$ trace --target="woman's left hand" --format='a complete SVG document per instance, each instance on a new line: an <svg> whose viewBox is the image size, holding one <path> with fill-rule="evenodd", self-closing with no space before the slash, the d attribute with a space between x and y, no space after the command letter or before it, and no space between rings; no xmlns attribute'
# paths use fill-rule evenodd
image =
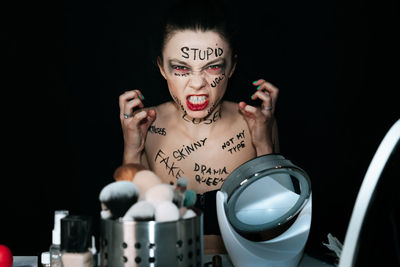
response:
<svg viewBox="0 0 400 267"><path fill-rule="evenodd" d="M251 96L252 100L260 99L262 102L261 107L256 107L243 102L239 102L239 109L243 115L249 127L253 145L255 148L258 156L269 154L274 152L274 129L275 119L274 114L279 91L274 85L262 79L260 79L252 84L257 87L257 91Z"/></svg>

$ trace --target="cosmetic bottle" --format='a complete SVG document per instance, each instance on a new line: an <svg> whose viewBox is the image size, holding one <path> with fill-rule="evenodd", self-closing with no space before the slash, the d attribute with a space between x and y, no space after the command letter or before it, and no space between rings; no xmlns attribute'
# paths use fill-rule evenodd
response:
<svg viewBox="0 0 400 267"><path fill-rule="evenodd" d="M69 215L61 220L61 245L62 261L63 267L93 267L93 254L89 249L91 242L91 232L92 222L91 217L87 216Z"/></svg>
<svg viewBox="0 0 400 267"><path fill-rule="evenodd" d="M70 213L66 210L56 210L54 216L54 228L52 232L52 244L49 249L50 255L50 266L53 267L62 267L61 259L60 240L60 220L68 215Z"/></svg>
<svg viewBox="0 0 400 267"><path fill-rule="evenodd" d="M42 252L41 255L41 266L44 267L48 267L52 266L50 264L50 252L46 251L47 252Z"/></svg>

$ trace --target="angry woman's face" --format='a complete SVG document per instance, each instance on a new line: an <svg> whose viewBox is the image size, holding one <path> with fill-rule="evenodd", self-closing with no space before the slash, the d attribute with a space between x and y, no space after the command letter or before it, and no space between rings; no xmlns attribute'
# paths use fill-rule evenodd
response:
<svg viewBox="0 0 400 267"><path fill-rule="evenodd" d="M217 32L211 31L205 31L184 30L172 33L168 40L165 44L161 58L159 58L158 63L161 73L167 82L170 93L176 103L180 108L184 112L190 117L196 119L204 119L218 107L227 87L228 81L234 70L235 66L232 60L231 51L229 45Z"/></svg>

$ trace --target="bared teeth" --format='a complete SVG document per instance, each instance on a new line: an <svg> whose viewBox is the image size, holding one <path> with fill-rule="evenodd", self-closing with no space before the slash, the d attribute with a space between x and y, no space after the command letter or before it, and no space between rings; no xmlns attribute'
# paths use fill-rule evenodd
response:
<svg viewBox="0 0 400 267"><path fill-rule="evenodd" d="M207 97L205 96L189 96L188 101L193 104L202 104L206 101Z"/></svg>

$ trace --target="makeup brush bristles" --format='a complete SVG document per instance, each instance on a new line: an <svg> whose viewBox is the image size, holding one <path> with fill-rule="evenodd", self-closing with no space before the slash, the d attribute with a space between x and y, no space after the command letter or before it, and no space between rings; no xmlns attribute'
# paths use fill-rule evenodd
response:
<svg viewBox="0 0 400 267"><path fill-rule="evenodd" d="M138 188L139 190L139 200L145 199L144 198L144 197L147 191L148 190L153 187L162 183L161 179L153 172L149 170L141 170L136 173L134 177L133 182Z"/></svg>
<svg viewBox="0 0 400 267"><path fill-rule="evenodd" d="M136 174L138 172L146 169L143 165L135 163L129 163L120 166L116 169L113 175L113 176L116 181L125 180L129 181L133 181Z"/></svg>
<svg viewBox="0 0 400 267"><path fill-rule="evenodd" d="M186 207L189 207L194 206L197 200L197 194L192 190L187 190L185 193L184 204L182 204Z"/></svg>
<svg viewBox="0 0 400 267"><path fill-rule="evenodd" d="M135 203L126 213L123 218L124 221L133 221L131 220L140 221L147 221L154 220L155 212L155 208L154 206L151 202L144 200Z"/></svg>
<svg viewBox="0 0 400 267"><path fill-rule="evenodd" d="M186 189L188 185L188 179L183 177L179 177L177 182L177 186L178 188L182 188Z"/></svg>
<svg viewBox="0 0 400 267"><path fill-rule="evenodd" d="M101 217L117 218L122 217L129 208L137 201L138 195L138 190L136 186L132 182L126 181L116 181L105 186L100 193L99 198L102 205L102 210L107 212L103 212Z"/></svg>
<svg viewBox="0 0 400 267"><path fill-rule="evenodd" d="M101 218L106 219L116 219L122 217L122 221L149 221L154 220L160 222L174 221L182 218L186 219L196 216L195 212L187 207L193 206L196 201L196 193L192 190L187 190L189 180L183 177L178 178L176 186L162 183L162 180L152 171L145 169L141 164L125 164L116 169L114 173L114 178L116 182L111 183L104 187L100 193L99 198L102 207L101 214Z"/></svg>

